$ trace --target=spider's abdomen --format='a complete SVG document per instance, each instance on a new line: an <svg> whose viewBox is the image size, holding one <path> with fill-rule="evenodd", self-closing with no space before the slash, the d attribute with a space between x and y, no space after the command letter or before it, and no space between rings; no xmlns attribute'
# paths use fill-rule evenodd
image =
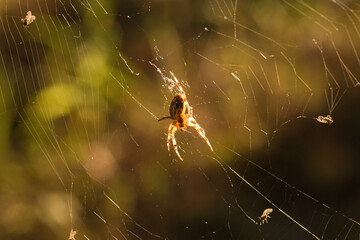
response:
<svg viewBox="0 0 360 240"><path fill-rule="evenodd" d="M170 105L169 111L171 119L178 120L180 123L182 120L180 114L182 113L184 105L184 101L180 94L177 94L173 99Z"/></svg>

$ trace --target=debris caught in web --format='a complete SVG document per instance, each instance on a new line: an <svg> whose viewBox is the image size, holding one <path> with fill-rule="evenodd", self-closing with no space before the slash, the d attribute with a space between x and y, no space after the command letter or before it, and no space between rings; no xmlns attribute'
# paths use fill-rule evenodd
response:
<svg viewBox="0 0 360 240"><path fill-rule="evenodd" d="M26 18L22 18L21 21L23 22L24 26L28 26L30 24L35 21L36 17L37 16L32 15L32 12L30 11L28 11L26 16L24 17Z"/></svg>
<svg viewBox="0 0 360 240"><path fill-rule="evenodd" d="M71 228L70 234L68 240L76 240L75 237L75 236L77 233L77 231L76 231L72 229Z"/></svg>
<svg viewBox="0 0 360 240"><path fill-rule="evenodd" d="M319 116L316 118L315 118L318 122L330 125L333 123L332 117L329 115L328 115L325 117L324 117L320 115L321 116Z"/></svg>

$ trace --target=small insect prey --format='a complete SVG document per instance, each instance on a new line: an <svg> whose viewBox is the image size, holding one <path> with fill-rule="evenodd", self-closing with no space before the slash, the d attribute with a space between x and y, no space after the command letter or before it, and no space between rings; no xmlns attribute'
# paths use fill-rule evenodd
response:
<svg viewBox="0 0 360 240"><path fill-rule="evenodd" d="M318 122L330 125L331 123L332 125L333 121L330 115L325 116L327 117L319 116L316 118L315 118Z"/></svg>
<svg viewBox="0 0 360 240"><path fill-rule="evenodd" d="M36 17L37 16L32 15L32 12L30 11L28 11L26 16L24 17L26 18L22 18L21 21L23 22L24 26L28 26L30 24L35 21Z"/></svg>
<svg viewBox="0 0 360 240"><path fill-rule="evenodd" d="M270 215L271 212L272 214L273 210L272 208L267 208L269 209L265 209L262 214L259 218L260 222L260 225L264 224L265 222L268 223L268 218L271 218Z"/></svg>
<svg viewBox="0 0 360 240"><path fill-rule="evenodd" d="M70 234L68 240L76 240L75 237L75 236L77 233L77 231L75 231L72 229L71 228Z"/></svg>

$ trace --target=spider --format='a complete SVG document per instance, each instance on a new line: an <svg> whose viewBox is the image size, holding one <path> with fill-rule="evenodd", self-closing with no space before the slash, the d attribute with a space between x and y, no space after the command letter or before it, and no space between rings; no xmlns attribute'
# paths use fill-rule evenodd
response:
<svg viewBox="0 0 360 240"><path fill-rule="evenodd" d="M187 126L194 127L198 133L207 143L212 151L214 151L209 141L205 135L205 131L201 127L196 121L193 116L193 108L189 104L186 98L186 95L180 84L174 74L170 72L172 76L180 90L180 92L173 99L170 105L169 110L170 115L162 118L157 121L160 121L166 119L171 119L175 120L169 125L168 131L167 144L168 151L170 151L169 143L171 138L173 145L175 151L179 158L183 161L178 151L176 141L174 134L178 130L182 131L186 129Z"/></svg>
<svg viewBox="0 0 360 240"><path fill-rule="evenodd" d="M264 224L265 222L268 223L268 218L271 218L270 215L271 212L272 214L273 210L272 208L267 208L269 209L265 209L260 217L259 216L260 221L260 225Z"/></svg>

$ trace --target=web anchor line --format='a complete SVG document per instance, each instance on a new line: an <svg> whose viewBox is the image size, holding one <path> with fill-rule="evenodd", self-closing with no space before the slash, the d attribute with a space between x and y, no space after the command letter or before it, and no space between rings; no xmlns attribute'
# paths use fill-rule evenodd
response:
<svg viewBox="0 0 360 240"><path fill-rule="evenodd" d="M360 222L359 222L354 219L347 216L340 212L321 202L315 198L308 194L304 192L292 185L286 182L285 181L274 174L270 172L264 168L260 166L254 162L250 160L245 158L236 152L225 146L223 146L224 148L238 156L245 160L249 163L260 169L276 179L286 185L286 186L291 188L297 191L303 195L307 197L317 203L330 210L331 210L337 214L338 214L346 219L359 226L360 226ZM225 163L224 164L228 167L234 172L235 170ZM236 175L243 179L237 172ZM255 189L258 191L257 189L253 187L255 191Z"/></svg>
<svg viewBox="0 0 360 240"><path fill-rule="evenodd" d="M140 107L144 109L155 119L157 120L160 119L156 116L147 108L141 103L126 89L123 84L121 84L119 80L111 73L108 74L123 88L126 92L139 106Z"/></svg>
<svg viewBox="0 0 360 240"><path fill-rule="evenodd" d="M280 212L283 214L300 227L311 235L316 239L320 240L320 238L314 234L308 229L300 223L293 218L279 207L263 194L249 182L243 177L238 173L230 166L224 162L223 164L227 167L238 177L243 181L251 188L267 201Z"/></svg>

